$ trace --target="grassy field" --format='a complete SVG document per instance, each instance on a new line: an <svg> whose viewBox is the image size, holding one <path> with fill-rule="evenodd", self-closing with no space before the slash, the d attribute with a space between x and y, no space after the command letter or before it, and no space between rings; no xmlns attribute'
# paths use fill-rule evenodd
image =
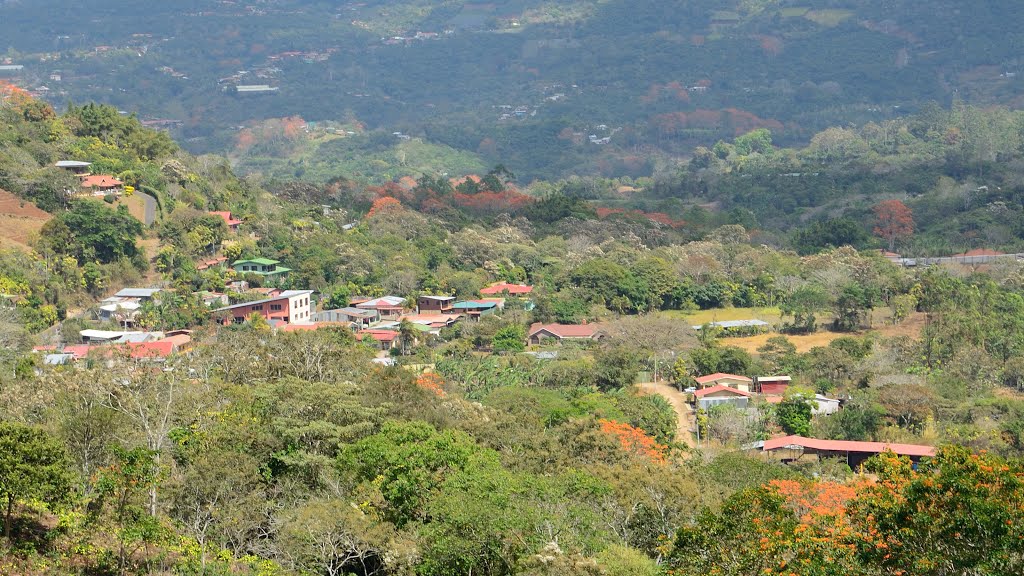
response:
<svg viewBox="0 0 1024 576"><path fill-rule="evenodd" d="M823 330L807 335L787 335L788 339L796 346L798 352L803 353L815 347L826 346L837 338L845 336L861 336L871 333L875 333L885 338L904 336L915 338L919 337L926 323L926 316L923 312L913 314L899 325L892 325L886 322L887 310L876 310L872 329L855 333L842 333ZM749 337L725 339L721 341L727 345L735 346L756 354L757 349L765 344L770 337L778 335L777 333L768 333Z"/></svg>
<svg viewBox="0 0 1024 576"><path fill-rule="evenodd" d="M857 335L861 336L871 332L886 338L901 336L918 338L927 321L925 315L920 313L913 314L899 326L890 325L889 320L891 313L888 308L875 309L872 315L872 329L854 333L844 333L821 330L815 333L806 335L788 335L787 337L796 347L798 351L802 353L819 346L826 346L835 339L844 336ZM701 325L709 322L752 319L759 319L774 325L781 324L781 312L776 306L765 308L731 308L703 310L692 313L677 311L665 311L660 314L669 318L682 320L691 325ZM775 331L750 337L724 338L722 344L738 347L755 354L757 349L766 343L768 339L779 334ZM819 319L819 326L826 326L833 320L827 315L821 315Z"/></svg>
<svg viewBox="0 0 1024 576"><path fill-rule="evenodd" d="M781 312L776 306L766 308L730 308L703 310L691 313L676 311L667 311L662 313L672 318L681 319L693 325L701 325L711 322L736 320L759 319L774 324L780 322Z"/></svg>

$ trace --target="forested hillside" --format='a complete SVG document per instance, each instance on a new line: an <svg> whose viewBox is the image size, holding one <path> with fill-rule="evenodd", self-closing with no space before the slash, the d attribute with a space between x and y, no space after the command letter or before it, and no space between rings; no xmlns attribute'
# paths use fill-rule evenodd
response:
<svg viewBox="0 0 1024 576"><path fill-rule="evenodd" d="M5 63L25 68L0 72L60 107L69 101L103 101L169 128L192 152L232 153L243 170L320 180L353 175L380 182L400 176L502 162L528 180L579 175L648 176L699 145L709 146L760 127L770 128L779 144L794 145L829 127L885 121L915 111L932 100L948 107L955 97L972 105L1018 105L1021 5L1011 0L956 1L752 0L520 0L495 4L414 0L328 3L298 0L239 2L196 0L184 3L85 1L72 5L56 0L0 4L0 21L5 22ZM298 144L279 128L279 120L299 118L315 139Z"/></svg>
<svg viewBox="0 0 1024 576"><path fill-rule="evenodd" d="M765 206L745 213L728 191L747 174L813 169L903 188L902 170L948 170L947 179L988 178L989 195L1013 182L1020 147L1015 114L958 107L878 126L889 138L850 129L801 151L777 149L766 132L753 131L701 152L670 181L630 181L646 188L620 191L621 182L573 179L527 187L503 164L468 179L426 174L411 182L370 185L346 177L319 182L238 179L223 159L185 155L170 138L107 106L84 104L62 113L15 91L0 104L0 187L52 213L37 236L1 252L0 489L4 527L0 572L7 574L342 575L488 576L770 574L1021 574L1024 523L1024 264L1011 256L973 265L901 266L877 248L904 249L944 228L924 208L942 195L928 187L896 198L886 190L862 193L863 211L798 227L792 234L740 218L781 218ZM789 377L784 394L734 388L742 403L701 404L696 376ZM841 453L778 458L766 443L791 438L855 442L881 453L862 464ZM371 324L273 317L274 303L312 299L312 310L376 315L379 295L394 321ZM105 195L79 188L90 176L68 174L58 161L76 160L127 185ZM133 313L103 311L122 286L149 294ZM147 226L131 213L130 199L143 193L159 203L158 217ZM425 313L433 299L478 309L479 315ZM680 194L684 181L708 184L704 206ZM793 201L829 211L836 196L809 194ZM1003 137L984 150L975 149L977 125ZM272 279L242 265L277 263L288 274ZM160 340L95 343L119 334ZM761 320L730 329L711 325L722 320ZM924 457L895 456L908 445L927 451ZM963 211L973 217L981 201L974 195Z"/></svg>

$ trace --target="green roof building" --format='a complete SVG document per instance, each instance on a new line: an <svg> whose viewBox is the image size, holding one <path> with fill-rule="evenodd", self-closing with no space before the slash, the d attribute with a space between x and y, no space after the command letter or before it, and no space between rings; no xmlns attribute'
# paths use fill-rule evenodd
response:
<svg viewBox="0 0 1024 576"><path fill-rule="evenodd" d="M265 258L254 258L256 259L241 260L237 261L232 264L232 268L239 274L256 274L264 277L270 280L280 280L286 278L291 269L281 266L279 261Z"/></svg>

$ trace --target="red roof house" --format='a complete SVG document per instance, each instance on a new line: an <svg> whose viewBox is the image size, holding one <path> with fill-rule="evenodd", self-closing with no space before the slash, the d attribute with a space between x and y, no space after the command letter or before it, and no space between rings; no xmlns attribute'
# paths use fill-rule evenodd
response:
<svg viewBox="0 0 1024 576"><path fill-rule="evenodd" d="M81 178L81 187L83 192L95 195L103 195L108 193L117 192L123 186L123 182L110 175L86 175Z"/></svg>
<svg viewBox="0 0 1024 576"><path fill-rule="evenodd" d="M159 341L125 344L131 359L136 360L163 361L176 351L176 346L174 341L164 340Z"/></svg>
<svg viewBox="0 0 1024 576"><path fill-rule="evenodd" d="M232 231L237 231L238 228L242 221L234 218L233 217L230 211L214 211L209 214L223 218L228 228Z"/></svg>
<svg viewBox="0 0 1024 576"><path fill-rule="evenodd" d="M479 290L481 295L498 295L506 293L512 296L520 296L530 294L533 290L533 286L521 284L512 284L501 282Z"/></svg>
<svg viewBox="0 0 1024 576"><path fill-rule="evenodd" d="M854 468L872 456L889 451L901 456L906 456L915 462L923 457L933 457L937 453L934 446L876 442L868 442L814 439L793 435L766 440L763 444L762 450L766 452L787 451L791 453L790 460L796 460L805 455L815 455L819 457L845 457L850 467Z"/></svg>
<svg viewBox="0 0 1024 576"><path fill-rule="evenodd" d="M552 338L560 342L567 340L595 340L605 336L599 325L591 324L582 324L576 325L555 323L551 324L535 323L530 328L528 335L529 340L531 344L539 344L544 338Z"/></svg>
<svg viewBox="0 0 1024 576"><path fill-rule="evenodd" d="M388 350L394 348L398 342L399 332L391 330L367 329L356 333L356 339L362 341L367 338L371 338L379 343L382 350Z"/></svg>

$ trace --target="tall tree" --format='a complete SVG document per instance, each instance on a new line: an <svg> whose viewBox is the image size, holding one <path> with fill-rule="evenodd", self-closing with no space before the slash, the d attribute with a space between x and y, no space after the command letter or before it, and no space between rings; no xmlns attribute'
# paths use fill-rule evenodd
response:
<svg viewBox="0 0 1024 576"><path fill-rule="evenodd" d="M911 210L902 201L893 199L881 202L873 208L877 221L874 233L888 242L889 252L894 250L896 241L910 236L914 230L914 222Z"/></svg>

